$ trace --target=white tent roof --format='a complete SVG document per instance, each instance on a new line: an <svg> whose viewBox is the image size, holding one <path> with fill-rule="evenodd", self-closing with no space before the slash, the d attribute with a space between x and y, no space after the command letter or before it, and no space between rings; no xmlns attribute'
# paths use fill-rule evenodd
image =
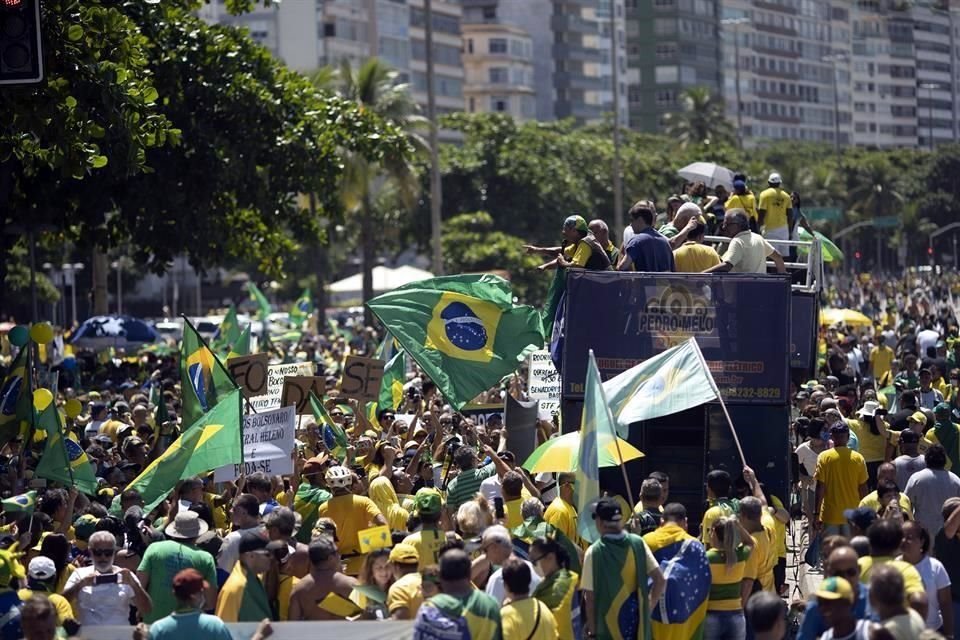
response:
<svg viewBox="0 0 960 640"><path fill-rule="evenodd" d="M433 273L410 266L403 266L395 268L390 268L382 266L378 266L373 269L373 287L375 292L386 292L406 284L434 277ZM328 285L329 291L336 294L355 294L360 295L362 291L362 274L359 273Z"/></svg>

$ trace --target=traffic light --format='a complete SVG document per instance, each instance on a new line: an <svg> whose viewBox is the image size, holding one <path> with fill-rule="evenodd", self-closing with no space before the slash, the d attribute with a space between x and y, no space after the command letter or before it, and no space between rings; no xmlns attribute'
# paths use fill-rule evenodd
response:
<svg viewBox="0 0 960 640"><path fill-rule="evenodd" d="M856 251L854 255L854 256L856 260L860 260L862 257L862 255L860 251Z"/></svg>
<svg viewBox="0 0 960 640"><path fill-rule="evenodd" d="M34 84L43 80L43 70L40 21L40 0L0 0L0 85Z"/></svg>

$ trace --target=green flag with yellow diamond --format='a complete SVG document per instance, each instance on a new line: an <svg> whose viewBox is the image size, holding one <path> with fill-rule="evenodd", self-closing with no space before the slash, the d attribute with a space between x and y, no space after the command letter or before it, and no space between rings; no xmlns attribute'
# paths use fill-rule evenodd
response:
<svg viewBox="0 0 960 640"><path fill-rule="evenodd" d="M234 389L194 423L168 448L142 471L125 489L138 489L146 505L144 509L148 513L172 491L179 480L198 475L228 464L236 464L242 462L241 428L243 399L241 389Z"/></svg>
<svg viewBox="0 0 960 640"><path fill-rule="evenodd" d="M508 282L502 278L488 274L472 274L440 277L408 284L370 300L367 305L455 408L459 409L479 394L497 384L502 377L515 371L529 352L543 346L542 324L538 312L530 306L513 305L513 293Z"/></svg>
<svg viewBox="0 0 960 640"><path fill-rule="evenodd" d="M221 350L234 343L239 339L241 333L235 305L231 304L218 329L211 340L211 345L214 349Z"/></svg>
<svg viewBox="0 0 960 640"><path fill-rule="evenodd" d="M203 413L212 409L218 402L220 398L228 394L237 387L220 361L201 338L191 323L185 319L183 339L181 345L180 369L182 402L182 425L193 425Z"/></svg>
<svg viewBox="0 0 960 640"><path fill-rule="evenodd" d="M406 362L405 353L402 349L391 358L389 362L385 365L377 404L380 409L389 409L396 411L403 401L403 388L406 376Z"/></svg>

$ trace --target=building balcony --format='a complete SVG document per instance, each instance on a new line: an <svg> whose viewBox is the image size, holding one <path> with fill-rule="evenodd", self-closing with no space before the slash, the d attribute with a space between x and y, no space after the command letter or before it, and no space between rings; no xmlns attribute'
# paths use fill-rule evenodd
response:
<svg viewBox="0 0 960 640"><path fill-rule="evenodd" d="M791 15L797 15L797 9L792 7L782 5L771 2L767 2L763 0L754 0L753 5L759 9L761 9Z"/></svg>
<svg viewBox="0 0 960 640"><path fill-rule="evenodd" d="M594 35L599 33L599 22L587 20L579 16L567 13L563 14L555 15L551 16L551 27L554 31L565 32L572 32L584 34Z"/></svg>

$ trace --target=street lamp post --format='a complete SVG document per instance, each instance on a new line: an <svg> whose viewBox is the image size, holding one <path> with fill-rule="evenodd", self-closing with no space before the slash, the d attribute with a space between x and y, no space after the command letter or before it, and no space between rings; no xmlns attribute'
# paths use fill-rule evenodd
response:
<svg viewBox="0 0 960 640"><path fill-rule="evenodd" d="M85 265L82 263L66 263L62 265L62 270L64 274L65 284L68 277L70 282L71 290L72 324L75 328L78 324L77 305L77 282L76 275L78 271L83 270Z"/></svg>
<svg viewBox="0 0 960 640"><path fill-rule="evenodd" d="M928 141L930 150L933 151L934 147L933 132L933 90L941 88L940 83L920 83L919 88L927 90L928 94Z"/></svg>
<svg viewBox="0 0 960 640"><path fill-rule="evenodd" d="M613 221L616 233L622 234L624 229L623 194L621 167L620 97L619 84L619 65L616 12L617 0L610 0L610 27L613 117L613 142L614 146L613 163L614 214Z"/></svg>
<svg viewBox="0 0 960 640"><path fill-rule="evenodd" d="M740 76L739 41L739 25L746 24L750 22L749 18L743 17L738 18L729 18L721 20L721 24L725 26L731 26L734 39L735 67L735 91L736 105L737 135L738 145L741 149L743 145L742 128L742 118Z"/></svg>

